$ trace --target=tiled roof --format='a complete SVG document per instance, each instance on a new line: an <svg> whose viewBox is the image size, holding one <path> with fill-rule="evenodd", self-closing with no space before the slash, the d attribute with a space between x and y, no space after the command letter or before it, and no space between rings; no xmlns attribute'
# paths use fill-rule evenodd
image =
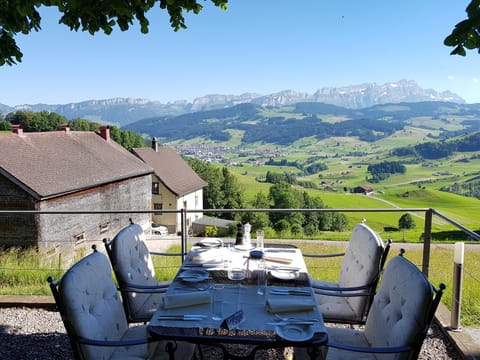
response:
<svg viewBox="0 0 480 360"><path fill-rule="evenodd" d="M72 131L57 131L51 132L14 134L12 133L0 134L0 173L8 178L36 198L41 199L53 197L112 182L142 175L147 175L153 172L150 167L112 140L108 142L94 132Z"/></svg>
<svg viewBox="0 0 480 360"><path fill-rule="evenodd" d="M202 188L208 184L202 179L192 170L188 164L173 148L166 146L158 146L158 150L157 152L152 148L139 148L133 149L134 153L147 164L153 168L156 175L165 186L177 196L181 196Z"/></svg>

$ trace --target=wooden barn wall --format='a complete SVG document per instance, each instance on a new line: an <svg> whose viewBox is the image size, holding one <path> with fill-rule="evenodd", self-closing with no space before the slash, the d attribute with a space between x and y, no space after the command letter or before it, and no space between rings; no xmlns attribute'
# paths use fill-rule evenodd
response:
<svg viewBox="0 0 480 360"><path fill-rule="evenodd" d="M11 246L24 245L35 245L37 238L37 231L35 219L35 215L5 214L0 214L0 245L7 245ZM26 192L4 177L0 175L0 210L35 210L35 200Z"/></svg>
<svg viewBox="0 0 480 360"><path fill-rule="evenodd" d="M149 213L143 214L117 214L66 214L56 215L46 214L40 215L39 224L40 231L39 238L39 247L54 261L66 264L89 253L94 243L101 252L105 249L102 242L103 238L112 239L119 230L128 225L130 217L134 222L141 224L148 222L150 217ZM118 182L46 201L41 202L41 210L57 211L68 210L150 210L151 198L151 176L149 175Z"/></svg>

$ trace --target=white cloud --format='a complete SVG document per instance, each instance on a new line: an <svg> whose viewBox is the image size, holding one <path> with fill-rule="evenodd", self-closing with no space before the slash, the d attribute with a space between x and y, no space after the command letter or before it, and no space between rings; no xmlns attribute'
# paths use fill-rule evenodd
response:
<svg viewBox="0 0 480 360"><path fill-rule="evenodd" d="M475 77L472 79L474 83L478 83L480 81L479 78Z"/></svg>
<svg viewBox="0 0 480 360"><path fill-rule="evenodd" d="M451 75L448 75L447 78L449 80L455 80L455 76Z"/></svg>

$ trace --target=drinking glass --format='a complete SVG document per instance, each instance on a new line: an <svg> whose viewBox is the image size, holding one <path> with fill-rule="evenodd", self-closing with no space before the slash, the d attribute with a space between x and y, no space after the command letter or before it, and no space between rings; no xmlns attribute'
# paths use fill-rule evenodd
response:
<svg viewBox="0 0 480 360"><path fill-rule="evenodd" d="M228 269L228 278L231 280L241 280L245 279L245 269L241 266L237 266L234 264L232 264Z"/></svg>
<svg viewBox="0 0 480 360"><path fill-rule="evenodd" d="M256 248L263 250L264 246L264 230L257 230L256 233Z"/></svg>
<svg viewBox="0 0 480 360"><path fill-rule="evenodd" d="M231 258L231 244L229 243L225 243L225 247L224 245L222 256L223 256L223 265L224 269L228 270L230 266Z"/></svg>
<svg viewBox="0 0 480 360"><path fill-rule="evenodd" d="M257 294L260 295L265 295L266 291L267 283L267 271L265 263L265 262L262 258L262 260L258 262L257 273Z"/></svg>
<svg viewBox="0 0 480 360"><path fill-rule="evenodd" d="M224 285L220 284L215 284L212 288L212 319L215 320L222 320L223 318L222 308L223 304Z"/></svg>

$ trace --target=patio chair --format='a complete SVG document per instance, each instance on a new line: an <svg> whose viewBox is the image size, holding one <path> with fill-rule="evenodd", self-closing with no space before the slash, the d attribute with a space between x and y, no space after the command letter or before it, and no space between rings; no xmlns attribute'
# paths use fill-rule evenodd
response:
<svg viewBox="0 0 480 360"><path fill-rule="evenodd" d="M352 324L364 324L384 265L389 251L391 239L385 244L375 232L363 222L356 225L352 231L349 243L346 252L342 254L316 255L306 254L304 256L324 257L343 256L342 263L337 283L312 278L311 284L314 290L317 302L320 306L325 321Z"/></svg>
<svg viewBox="0 0 480 360"><path fill-rule="evenodd" d="M70 341L75 359L169 359L175 357L179 359L188 359L193 357L195 347L191 344L168 341L152 342L147 337L147 325L129 327L117 289L112 278L112 272L108 258L103 254L96 251L82 259L70 268L57 283L52 277L47 278Z"/></svg>
<svg viewBox="0 0 480 360"><path fill-rule="evenodd" d="M328 337L328 351L327 360L346 359L394 359L398 360L411 359L417 359L422 345L435 313L445 288L445 284L440 284L437 290L416 266L401 255L391 258L385 269L379 290L375 297L363 329L356 330L351 328L327 327Z"/></svg>
<svg viewBox="0 0 480 360"><path fill-rule="evenodd" d="M127 319L130 323L137 322L148 322L154 313L162 303L163 296L171 282L167 281L159 282L156 277L152 259L152 255L166 255L179 256L182 254L170 254L149 252L145 240L144 230L140 225L132 223L119 231L111 242L106 239L103 240L105 245L107 254L110 259L120 290Z"/></svg>

